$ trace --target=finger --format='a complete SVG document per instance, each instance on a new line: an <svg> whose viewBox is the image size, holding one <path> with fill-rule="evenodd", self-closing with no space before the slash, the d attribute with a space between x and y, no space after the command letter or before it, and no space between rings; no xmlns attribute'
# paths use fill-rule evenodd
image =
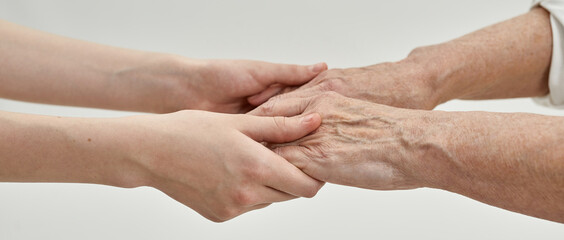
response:
<svg viewBox="0 0 564 240"><path fill-rule="evenodd" d="M253 206L251 206L245 209L245 212L247 212L260 209L264 208L272 204L270 203L266 203L262 204L258 204Z"/></svg>
<svg viewBox="0 0 564 240"><path fill-rule="evenodd" d="M323 62L308 66L287 64L280 64L261 62L260 65L256 66L253 75L256 79L266 86L278 83L285 85L300 85L311 80L320 73L327 69L327 64Z"/></svg>
<svg viewBox="0 0 564 240"><path fill-rule="evenodd" d="M280 156L265 148L264 149L266 155L268 152L269 163L267 171L268 177L263 180L265 185L285 193L300 197L305 197L310 198L316 195L323 183L309 176Z"/></svg>
<svg viewBox="0 0 564 240"><path fill-rule="evenodd" d="M297 198L298 197L275 189L268 186L265 186L263 182L259 180L254 188L250 191L245 191L241 192L234 196L233 200L235 205L244 208L241 210L248 210L248 208L258 205L268 204L276 202L281 202ZM255 181L260 178L255 177L252 181Z"/></svg>
<svg viewBox="0 0 564 240"><path fill-rule="evenodd" d="M286 97L300 98L309 97L317 95L328 90L323 89L321 85L313 85L305 84L307 85L303 85L296 89L291 91L283 91L283 93L288 96Z"/></svg>
<svg viewBox="0 0 564 240"><path fill-rule="evenodd" d="M282 192L273 188L264 186L266 187L260 189L262 190L257 193L261 195L260 196L258 200L257 205L262 204L268 204L277 202L281 202L291 200L297 198L297 196L292 195L285 192Z"/></svg>
<svg viewBox="0 0 564 240"><path fill-rule="evenodd" d="M274 98L259 106L248 113L249 115L262 116L294 116L302 114L307 108L313 99L310 97L306 98L292 97L286 97L286 95L281 95ZM292 92L288 94L293 94Z"/></svg>
<svg viewBox="0 0 564 240"><path fill-rule="evenodd" d="M318 128L321 123L321 119L320 115L316 113L312 113L304 116L286 117L261 117L245 115L247 119L243 119L243 121L238 121L239 126L237 128L244 134L258 142L263 142L280 143L294 141L308 134Z"/></svg>
<svg viewBox="0 0 564 240"><path fill-rule="evenodd" d="M283 94L285 98L308 96L314 95L310 88L304 89L303 91L299 91L293 92L300 87L292 86L286 86L279 84L274 84L265 90L255 95L251 96L247 99L250 105L254 106L258 106L262 104L271 98L275 96ZM291 94L289 93L294 92Z"/></svg>
<svg viewBox="0 0 564 240"><path fill-rule="evenodd" d="M265 90L257 94L252 96L247 99L249 103L250 104L256 106L257 106L265 102L270 98L276 95L282 91L284 87L285 86L283 86L279 84L274 84Z"/></svg>
<svg viewBox="0 0 564 240"><path fill-rule="evenodd" d="M274 158L278 159L272 166L274 167L270 173L271 177L265 180L266 185L283 192L297 196L310 198L316 195L316 194L323 184L323 183L309 176L291 164L281 157L273 153Z"/></svg>
<svg viewBox="0 0 564 240"><path fill-rule="evenodd" d="M279 92L279 94L284 94L295 91L295 90L299 88L300 87L289 86L287 87L286 87Z"/></svg>
<svg viewBox="0 0 564 240"><path fill-rule="evenodd" d="M243 137L240 141L240 146L244 149L253 149L252 151L246 152L244 157L253 159L259 165L255 165L249 173L248 177L251 177L254 182L269 187L288 194L300 197L313 197L321 187L323 184L315 179L313 179L290 163L264 146L247 137ZM253 202L256 196L251 196L252 199L247 202Z"/></svg>

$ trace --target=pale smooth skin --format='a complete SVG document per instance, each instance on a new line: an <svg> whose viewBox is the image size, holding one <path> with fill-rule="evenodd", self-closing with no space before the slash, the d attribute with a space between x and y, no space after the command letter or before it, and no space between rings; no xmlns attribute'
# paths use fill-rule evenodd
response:
<svg viewBox="0 0 564 240"><path fill-rule="evenodd" d="M165 113L188 109L194 109L228 113L244 113L278 93L282 87L300 85L308 81L327 68L325 62L309 66L290 65L244 60L196 60L174 55L119 48L72 39L35 30L0 20L0 65L2 69L0 73L0 97L33 102L158 113Z"/></svg>
<svg viewBox="0 0 564 240"><path fill-rule="evenodd" d="M214 221L224 221L248 211L297 197L313 197L323 184L308 176L264 146L261 142L282 142L296 140L317 128L321 121L318 115L312 115L307 120L222 114L191 110L175 112L184 109L196 109L229 113L246 112L288 86L304 84L328 67L323 63L307 66L289 65L243 60L196 60L168 54L154 53L111 47L63 37L30 29L0 20L0 97L44 103L161 113L176 112L169 114L110 119L88 119L53 117L0 112L0 182L73 182L103 184L120 187L152 186Z"/></svg>
<svg viewBox="0 0 564 240"><path fill-rule="evenodd" d="M321 127L311 135L291 143L273 146L278 153L313 177L322 181L373 189L405 189L423 187L439 188L458 193L492 205L528 215L564 223L564 122L564 118L521 113L447 112L403 109L377 104L382 103L402 107L432 109L438 104L455 98L478 99L542 96L548 93L547 78L551 55L552 39L548 12L537 7L528 13L442 44L415 49L406 59L395 63L386 63L358 69L330 70L295 91L274 97L250 113L258 115L290 115L320 112L324 121ZM355 100L341 95L365 100Z"/></svg>
<svg viewBox="0 0 564 240"><path fill-rule="evenodd" d="M56 182L91 183L122 187L152 186L214 221L224 221L251 210L264 207L271 203L283 201L298 197L313 197L323 184L310 177L264 146L261 142L285 142L299 139L318 127L321 120L318 114L302 117L289 118L279 117L259 117L247 115L233 115L190 110L167 114L108 119L89 119L40 116L12 113L0 114L0 182Z"/></svg>

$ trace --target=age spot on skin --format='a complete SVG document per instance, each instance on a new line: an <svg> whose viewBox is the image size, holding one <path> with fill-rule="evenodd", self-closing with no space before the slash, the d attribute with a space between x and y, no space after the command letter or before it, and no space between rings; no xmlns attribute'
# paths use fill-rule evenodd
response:
<svg viewBox="0 0 564 240"><path fill-rule="evenodd" d="M91 142L91 138L88 138L87 141L90 142Z"/></svg>

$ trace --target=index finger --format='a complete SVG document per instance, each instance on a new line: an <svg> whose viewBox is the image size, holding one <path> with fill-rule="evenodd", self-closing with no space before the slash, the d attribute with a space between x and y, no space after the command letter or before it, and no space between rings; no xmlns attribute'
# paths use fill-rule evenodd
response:
<svg viewBox="0 0 564 240"><path fill-rule="evenodd" d="M310 198L316 195L319 190L323 185L323 182L317 180L311 177L290 163L280 156L274 153L270 150L267 150L271 152L272 162L271 177L265 179L264 184L272 188L297 196Z"/></svg>
<svg viewBox="0 0 564 240"><path fill-rule="evenodd" d="M265 159L260 171L261 173L258 180L260 182L264 185L283 192L296 196L309 198L315 196L319 189L322 187L323 183L309 176L289 162L269 149L261 145L258 151L253 156L261 156ZM250 141L254 141L253 140L246 138ZM256 142L251 144L257 144Z"/></svg>

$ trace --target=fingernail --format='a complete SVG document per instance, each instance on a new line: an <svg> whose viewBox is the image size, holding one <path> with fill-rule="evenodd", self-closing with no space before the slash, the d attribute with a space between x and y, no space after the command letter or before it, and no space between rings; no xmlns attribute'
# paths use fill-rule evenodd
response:
<svg viewBox="0 0 564 240"><path fill-rule="evenodd" d="M310 66L310 70L313 72L318 73L325 69L325 64L323 63L318 63Z"/></svg>
<svg viewBox="0 0 564 240"><path fill-rule="evenodd" d="M314 114L309 114L309 115L302 117L302 121L301 122L305 124L309 123L313 120L314 116Z"/></svg>

